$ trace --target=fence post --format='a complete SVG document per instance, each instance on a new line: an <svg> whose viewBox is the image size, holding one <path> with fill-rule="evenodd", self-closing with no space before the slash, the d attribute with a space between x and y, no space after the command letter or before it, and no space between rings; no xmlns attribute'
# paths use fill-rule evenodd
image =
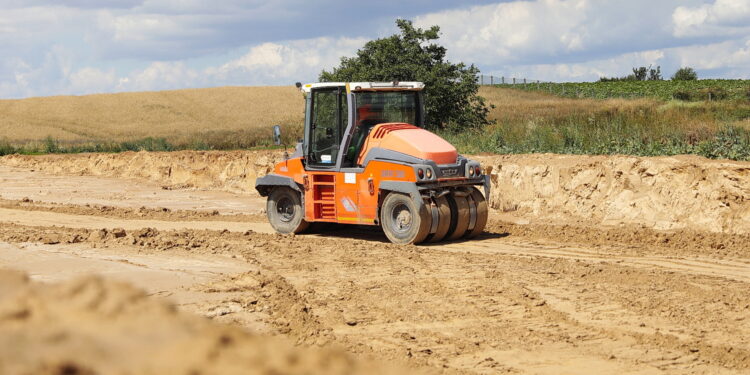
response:
<svg viewBox="0 0 750 375"><path fill-rule="evenodd" d="M484 84L483 79L484 76L482 75L480 75L480 85L483 85Z"/></svg>
<svg viewBox="0 0 750 375"><path fill-rule="evenodd" d="M501 78L501 83L504 84L505 84L505 78L503 75Z"/></svg>
<svg viewBox="0 0 750 375"><path fill-rule="evenodd" d="M512 80L514 86L516 83L516 78L514 78Z"/></svg>
<svg viewBox="0 0 750 375"><path fill-rule="evenodd" d="M494 76L490 76L490 84L493 85L494 85Z"/></svg>
<svg viewBox="0 0 750 375"><path fill-rule="evenodd" d="M711 101L712 101L712 96L711 92L708 92L708 100Z"/></svg>
<svg viewBox="0 0 750 375"><path fill-rule="evenodd" d="M524 85L528 84L527 83L527 79L525 77L523 80Z"/></svg>

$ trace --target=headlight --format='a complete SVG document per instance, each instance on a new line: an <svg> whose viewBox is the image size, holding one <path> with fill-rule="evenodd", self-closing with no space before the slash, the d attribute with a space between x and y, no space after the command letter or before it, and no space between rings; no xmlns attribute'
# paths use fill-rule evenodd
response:
<svg viewBox="0 0 750 375"><path fill-rule="evenodd" d="M433 174L432 170L430 169L432 168L427 168L426 173L426 177L429 179L431 179Z"/></svg>
<svg viewBox="0 0 750 375"><path fill-rule="evenodd" d="M470 167L469 170L469 174L470 176L474 176L475 171L473 167Z"/></svg>
<svg viewBox="0 0 750 375"><path fill-rule="evenodd" d="M476 166L475 169L475 173L478 177L479 176L482 174L481 168L480 166Z"/></svg>
<svg viewBox="0 0 750 375"><path fill-rule="evenodd" d="M420 168L419 170L418 168L418 175L419 179L423 179L424 177L424 170Z"/></svg>

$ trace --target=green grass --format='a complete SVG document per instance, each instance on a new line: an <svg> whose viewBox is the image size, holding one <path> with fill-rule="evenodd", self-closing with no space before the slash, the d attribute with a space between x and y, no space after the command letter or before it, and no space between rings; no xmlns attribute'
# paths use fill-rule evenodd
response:
<svg viewBox="0 0 750 375"><path fill-rule="evenodd" d="M728 126L712 134L702 136L700 140L693 134L674 132L665 132L661 134L618 118L613 122L593 125L571 122L562 126L538 125L522 131L509 132L501 127L488 132L466 132L458 134L440 134L464 153L474 154L486 152L490 153L513 154L540 153L575 154L658 156L692 154L714 159L725 159L750 161L750 131L744 128Z"/></svg>
<svg viewBox="0 0 750 375"><path fill-rule="evenodd" d="M747 105L685 105L677 103L669 103L659 106L646 106L629 110L615 109L576 113L563 117L540 117L524 121L505 121L480 131L440 134L464 153L490 153L513 154L540 153L655 156L693 154L715 159L750 160L750 129L738 122L749 117ZM712 122L699 122L693 126L686 126L679 120L692 117L716 119Z"/></svg>
<svg viewBox="0 0 750 375"><path fill-rule="evenodd" d="M593 98L597 99L616 98L654 98L664 100L676 99L690 101L715 100L750 100L750 80L725 80L705 79L707 80L683 81L626 81L604 82L558 83L536 83L495 85L498 87L545 92L564 97L573 98Z"/></svg>

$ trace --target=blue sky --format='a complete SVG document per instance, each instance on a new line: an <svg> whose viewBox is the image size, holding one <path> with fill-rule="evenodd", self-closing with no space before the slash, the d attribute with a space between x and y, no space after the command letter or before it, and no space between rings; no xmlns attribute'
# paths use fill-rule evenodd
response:
<svg viewBox="0 0 750 375"><path fill-rule="evenodd" d="M284 85L315 80L319 71L336 65L340 57L352 55L365 41L395 33L395 18L413 19L418 26L441 26L441 43L448 48L450 60L476 64L484 74L556 81L584 81L628 73L632 66L661 65L666 76L681 66L693 66L701 77L750 78L750 0L548 0L514 1L382 0L378 1L226 0L203 1L193 0L0 0L0 98L155 90L232 85Z"/></svg>

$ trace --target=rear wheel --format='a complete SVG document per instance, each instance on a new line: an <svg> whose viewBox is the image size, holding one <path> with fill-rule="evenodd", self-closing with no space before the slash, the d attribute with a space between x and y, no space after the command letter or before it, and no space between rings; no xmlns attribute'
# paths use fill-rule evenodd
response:
<svg viewBox="0 0 750 375"><path fill-rule="evenodd" d="M446 237L447 240L456 240L464 236L469 225L470 213L469 205L466 197L457 195L455 193L447 195L450 204L452 200L451 208L452 212L452 218L450 228Z"/></svg>
<svg viewBox="0 0 750 375"><path fill-rule="evenodd" d="M471 191L468 197L470 210L470 225L465 235L464 238L474 238L483 232L488 220L488 207L486 199L482 193L476 187L471 187ZM474 217L473 223L471 217ZM473 224L473 229L471 226Z"/></svg>
<svg viewBox="0 0 750 375"><path fill-rule="evenodd" d="M398 244L416 244L424 241L428 234L431 226L431 215L427 209L418 210L416 204L408 195L397 193L390 193L386 197L382 205L380 215L381 225L385 234L391 242Z"/></svg>
<svg viewBox="0 0 750 375"><path fill-rule="evenodd" d="M272 190L268 197L267 204L267 215L270 223L277 232L284 234L295 233L299 233L303 231L309 226L308 222L304 220L304 210L301 201L300 194L296 191L288 187L277 187Z"/></svg>
<svg viewBox="0 0 750 375"><path fill-rule="evenodd" d="M451 208L446 197L442 196L435 199L435 205L434 209L436 209L438 214L438 220L436 232L427 237L427 242L436 242L440 241L445 237L448 232L450 228L451 220Z"/></svg>

